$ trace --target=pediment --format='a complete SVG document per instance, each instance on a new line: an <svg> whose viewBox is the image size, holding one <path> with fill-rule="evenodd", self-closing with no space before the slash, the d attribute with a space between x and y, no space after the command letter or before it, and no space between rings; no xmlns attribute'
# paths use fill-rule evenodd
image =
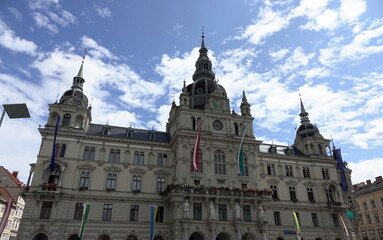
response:
<svg viewBox="0 0 383 240"><path fill-rule="evenodd" d="M281 181L275 178L270 178L272 179L268 179L267 182L267 183L272 184L277 184Z"/></svg>
<svg viewBox="0 0 383 240"><path fill-rule="evenodd" d="M95 170L96 168L96 167L90 164L86 163L87 164L82 164L76 167L79 169L88 170Z"/></svg>
<svg viewBox="0 0 383 240"><path fill-rule="evenodd" d="M154 171L155 175L169 175L172 174L168 171L161 169L160 170Z"/></svg>
<svg viewBox="0 0 383 240"><path fill-rule="evenodd" d="M108 166L104 168L105 171L112 172L120 172L122 169L116 166L112 165L113 166Z"/></svg>
<svg viewBox="0 0 383 240"><path fill-rule="evenodd" d="M135 167L137 168L134 168L130 170L128 170L132 173L136 173L145 174L146 172L147 171L139 167Z"/></svg>
<svg viewBox="0 0 383 240"><path fill-rule="evenodd" d="M297 185L297 181L291 180L289 180L285 182L287 185Z"/></svg>
<svg viewBox="0 0 383 240"><path fill-rule="evenodd" d="M335 186L339 185L340 184L332 180L329 180L322 184L322 186L336 185Z"/></svg>
<svg viewBox="0 0 383 240"><path fill-rule="evenodd" d="M67 163L60 160L59 159L55 159L55 164L60 166L62 171L63 170L64 170L67 165ZM44 169L46 169L50 167L51 160L45 160L44 163Z"/></svg>

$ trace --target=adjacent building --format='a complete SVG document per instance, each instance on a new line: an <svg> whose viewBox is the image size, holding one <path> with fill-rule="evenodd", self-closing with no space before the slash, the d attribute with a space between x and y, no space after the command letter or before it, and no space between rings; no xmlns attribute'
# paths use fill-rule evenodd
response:
<svg viewBox="0 0 383 240"><path fill-rule="evenodd" d="M91 205L83 239L150 239L151 205L158 208L153 231L153 239L186 240L215 240L296 239L296 224L293 217L294 210L300 225L301 235L305 240L346 239L346 232L341 223L340 216L345 217L345 210L353 210L354 194L349 190L341 190L345 186L351 186L350 176L351 172L344 163L335 161L330 146L330 140L323 137L316 126L311 123L302 101L299 113L301 123L296 133L294 144L289 146L266 144L255 138L250 105L244 91L239 114L232 110L226 91L216 80L203 37L191 84L180 83L181 92L178 105L173 101L165 131L159 131L92 123L92 110L83 91L85 81L82 64L78 73L73 79L72 87L62 95L60 101L49 105L49 115L46 125L38 129L43 137L36 164L32 164L33 179L25 195L26 209L21 223L19 239L45 240L50 239L77 239L85 202ZM192 163L196 140L201 127L199 159L199 169L195 169ZM239 174L237 160L241 142L243 143L244 171ZM54 171L50 170L53 144L55 149L55 160ZM350 237L354 235L354 229L346 218L346 224ZM55 131L58 122L57 136Z"/></svg>
<svg viewBox="0 0 383 240"><path fill-rule="evenodd" d="M0 236L0 240L15 240L17 236L19 226L23 212L24 207L25 203L23 198L21 196L23 189L23 184L18 178L18 172L14 171L11 173L6 169L0 165L0 220L2 220L6 207L7 203L12 202L12 207L4 229Z"/></svg>
<svg viewBox="0 0 383 240"><path fill-rule="evenodd" d="M359 236L364 240L378 240L383 239L383 183L382 176L378 176L373 183L369 180L366 181L366 183L361 183L354 185L354 190L355 188L357 206L359 207L361 221L358 228Z"/></svg>

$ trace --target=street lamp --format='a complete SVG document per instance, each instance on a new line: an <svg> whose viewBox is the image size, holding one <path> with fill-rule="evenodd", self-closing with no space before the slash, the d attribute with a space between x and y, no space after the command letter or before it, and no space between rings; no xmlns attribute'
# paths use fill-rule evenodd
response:
<svg viewBox="0 0 383 240"><path fill-rule="evenodd" d="M7 113L7 114L10 119L17 118L29 118L30 116L28 109L25 103L21 103L23 104L3 104L3 107L4 109L1 116L0 123L0 128L5 114L6 111Z"/></svg>

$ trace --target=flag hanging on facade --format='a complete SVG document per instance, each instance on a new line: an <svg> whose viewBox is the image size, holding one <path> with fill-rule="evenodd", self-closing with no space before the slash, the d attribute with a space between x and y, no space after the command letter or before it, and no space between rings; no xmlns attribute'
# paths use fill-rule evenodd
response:
<svg viewBox="0 0 383 240"><path fill-rule="evenodd" d="M342 191L348 191L348 186L345 172L345 168L342 157L340 148L334 148L333 151L333 156L335 160L337 160L338 165L340 172L342 184Z"/></svg>
<svg viewBox="0 0 383 240"><path fill-rule="evenodd" d="M153 240L154 234L154 228L155 220L157 215L158 207L154 206L151 206L150 213L150 240Z"/></svg>
<svg viewBox="0 0 383 240"><path fill-rule="evenodd" d="M90 209L90 205L88 201L87 203L84 204L83 214L82 221L79 234L79 240L83 239L82 238L85 227L85 223L86 224Z"/></svg>
<svg viewBox="0 0 383 240"><path fill-rule="evenodd" d="M53 171L54 171L55 167L55 159L56 151L55 153L56 149L56 140L58 128L60 121L60 115L58 115L58 116L55 128L53 143L52 158L51 157L50 170Z"/></svg>
<svg viewBox="0 0 383 240"><path fill-rule="evenodd" d="M10 198L10 201L9 199L5 206L4 212L0 223L0 236L1 236L3 232L7 222L12 209L13 202Z"/></svg>
<svg viewBox="0 0 383 240"><path fill-rule="evenodd" d="M295 221L296 227L296 232L297 240L301 240L301 232L298 218L296 213L295 212L294 210L293 212L293 216Z"/></svg>
<svg viewBox="0 0 383 240"><path fill-rule="evenodd" d="M202 121L201 125L200 123L198 134L195 143L192 162L193 163L193 167L195 170L199 170L200 168L200 139L201 135L202 127L204 121Z"/></svg>
<svg viewBox="0 0 383 240"><path fill-rule="evenodd" d="M351 211L347 210L346 212L347 216L351 219L354 219L354 213Z"/></svg>
<svg viewBox="0 0 383 240"><path fill-rule="evenodd" d="M246 125L243 129L241 141L238 155L238 162L237 160L238 165L238 169L240 174L243 175L244 175L244 157L243 148L243 144L245 133L246 127L247 127Z"/></svg>
<svg viewBox="0 0 383 240"><path fill-rule="evenodd" d="M347 238L349 237L349 234L345 223L341 214L339 213L340 218L343 226L345 230Z"/></svg>

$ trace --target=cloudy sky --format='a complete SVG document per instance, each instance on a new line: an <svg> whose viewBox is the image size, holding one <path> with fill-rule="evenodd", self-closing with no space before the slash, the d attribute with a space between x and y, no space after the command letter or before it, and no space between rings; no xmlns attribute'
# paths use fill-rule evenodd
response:
<svg viewBox="0 0 383 240"><path fill-rule="evenodd" d="M296 128L299 124L299 92L302 98L312 123L316 124L325 138L332 138L336 146L342 149L343 157L353 171L352 177L354 184L383 174L383 32L383 2L379 0L308 0L296 1L218 0L120 1L116 0L82 1L37 0L23 1L1 0L0 7L0 103L27 103L32 117L28 119L9 120L6 116L0 130L0 164L11 170L20 170L20 179L26 182L29 170L29 163L35 163L41 140L37 127L45 125L48 114L48 104L54 102L69 88L80 66L84 49L89 49L84 66L84 91L91 101L94 123L151 129L164 130L172 100L177 102L184 80L190 84L201 41L202 26L204 26L206 44L214 71L220 82L227 90L232 108L238 112L243 89L251 105L256 138L269 143L290 144L294 142Z"/></svg>

